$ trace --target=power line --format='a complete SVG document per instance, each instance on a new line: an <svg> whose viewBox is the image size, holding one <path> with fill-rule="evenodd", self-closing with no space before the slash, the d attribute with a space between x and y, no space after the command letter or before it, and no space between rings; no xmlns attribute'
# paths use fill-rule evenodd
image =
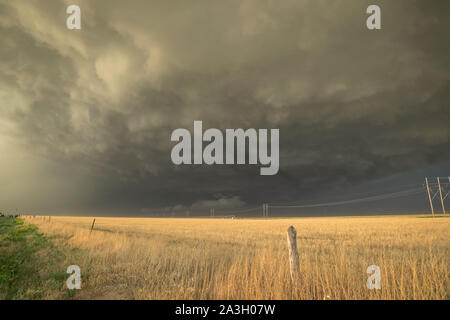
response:
<svg viewBox="0 0 450 320"><path fill-rule="evenodd" d="M254 210L258 210L261 208L259 207L252 207L250 208L242 209L231 211L221 212L221 214L226 214L231 215L229 214L244 213L249 212Z"/></svg>
<svg viewBox="0 0 450 320"><path fill-rule="evenodd" d="M329 202L313 204L297 205L270 205L270 207L275 208L308 208L319 207L332 206L357 203L381 200L390 199L407 196L423 192L423 188L415 188L413 189L385 194L368 197L354 199L341 201Z"/></svg>

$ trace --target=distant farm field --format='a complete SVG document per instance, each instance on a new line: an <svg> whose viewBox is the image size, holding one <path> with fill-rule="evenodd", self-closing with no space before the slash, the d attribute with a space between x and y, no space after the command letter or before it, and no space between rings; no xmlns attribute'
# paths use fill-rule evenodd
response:
<svg viewBox="0 0 450 320"><path fill-rule="evenodd" d="M63 273L68 265L75 264L81 267L82 287L70 298L81 299L364 299L449 299L450 218L428 218L416 216L386 216L380 217L297 218L275 219L224 219L96 218L94 230L90 233L93 218L73 217L26 217L26 223L35 224L45 235L50 237L65 258L56 265ZM300 278L297 284L293 285L290 277L286 231L291 224L296 228L300 260ZM381 290L369 290L366 286L368 265L378 265L381 270ZM59 292L66 290L62 279Z"/></svg>

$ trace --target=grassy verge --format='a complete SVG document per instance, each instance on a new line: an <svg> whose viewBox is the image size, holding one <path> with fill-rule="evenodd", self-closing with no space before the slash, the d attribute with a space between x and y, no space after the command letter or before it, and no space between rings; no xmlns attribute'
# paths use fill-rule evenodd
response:
<svg viewBox="0 0 450 320"><path fill-rule="evenodd" d="M65 280L68 276L65 272L64 262L65 258L64 254L59 248L54 245L52 239L42 234L34 224L24 224L23 220L19 218L7 217L0 217L0 299L61 299L70 297L72 294L65 288Z"/></svg>

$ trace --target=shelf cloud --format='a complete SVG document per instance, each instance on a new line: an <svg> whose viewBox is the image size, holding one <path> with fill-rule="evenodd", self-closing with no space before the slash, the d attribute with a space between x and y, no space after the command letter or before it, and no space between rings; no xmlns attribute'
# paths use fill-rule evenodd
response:
<svg viewBox="0 0 450 320"><path fill-rule="evenodd" d="M2 185L0 207L57 213L144 212L176 207L183 211L212 204L239 208L272 201L297 201L300 194L314 196L319 190L341 188L423 168L448 164L450 159L450 43L448 39L450 3L446 1L374 1L382 8L382 30L368 30L365 25L367 1L213 1L132 1L76 1L82 12L82 30L67 30L66 2L0 0L0 179ZM245 165L175 166L170 159L172 130L191 127L195 120L202 120L204 128L280 128L280 169L276 176L259 176L259 168Z"/></svg>

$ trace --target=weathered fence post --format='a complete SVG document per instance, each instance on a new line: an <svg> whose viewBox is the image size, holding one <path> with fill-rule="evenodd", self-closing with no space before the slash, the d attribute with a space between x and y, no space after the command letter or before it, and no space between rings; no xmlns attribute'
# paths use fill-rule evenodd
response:
<svg viewBox="0 0 450 320"><path fill-rule="evenodd" d="M296 283L299 276L299 257L297 248L296 237L296 231L294 227L290 226L287 231L287 238L289 250L290 272L293 283Z"/></svg>
<svg viewBox="0 0 450 320"><path fill-rule="evenodd" d="M93 222L91 226L90 232L92 232L92 231L94 227L95 222L95 218L94 217Z"/></svg>

